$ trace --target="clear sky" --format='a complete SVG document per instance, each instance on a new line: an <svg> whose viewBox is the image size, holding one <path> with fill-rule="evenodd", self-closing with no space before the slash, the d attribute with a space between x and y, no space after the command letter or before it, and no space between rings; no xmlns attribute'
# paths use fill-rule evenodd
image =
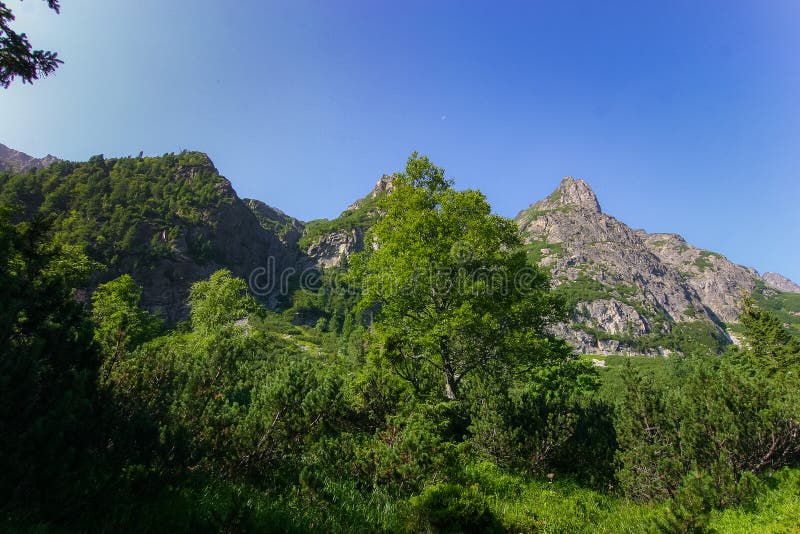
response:
<svg viewBox="0 0 800 534"><path fill-rule="evenodd" d="M486 2L454 1L360 1L62 0L62 15L48 11L42 0L6 0L17 15L16 29L26 31L35 47L56 50L65 63L56 74L31 86L18 83L0 94L0 142L38 157L48 153L81 161L99 152L109 156L162 153L187 149L206 151L241 195L258 198L304 220L335 215L369 190L381 174L401 170L412 149L428 155L462 186L482 189L499 214L510 216L551 192L565 174L585 178L594 189L604 210L635 228L682 233L690 243L726 254L733 261L800 280L800 7L798 0L651 1L643 0Z"/></svg>

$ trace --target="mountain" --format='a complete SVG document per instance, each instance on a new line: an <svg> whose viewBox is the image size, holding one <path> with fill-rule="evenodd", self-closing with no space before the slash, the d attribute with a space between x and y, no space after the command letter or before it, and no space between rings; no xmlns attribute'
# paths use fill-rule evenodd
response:
<svg viewBox="0 0 800 534"><path fill-rule="evenodd" d="M679 322L694 322L712 338L722 338L724 334L704 305L700 296L684 279L679 271L661 260L645 242L640 234L611 216L604 214L594 193L585 181L566 177L551 195L521 211L515 219L522 232L532 260L551 271L557 290L564 294L570 308L570 324L561 325L558 332L574 344L581 352L607 354L628 350L639 352L660 348L664 343L662 338L672 333L672 325Z"/></svg>
<svg viewBox="0 0 800 534"><path fill-rule="evenodd" d="M142 305L173 322L186 319L189 286L223 267L252 282L251 289L268 305L275 306L288 296L292 280L309 269L342 267L349 255L363 249L365 233L379 216L378 200L392 191L394 176L383 175L368 194L354 202L335 219L302 222L261 201L239 198L229 181L220 174L206 154L195 152L149 157L107 159L98 155L83 163L38 160L2 146L5 165L28 165L28 172L0 172L0 204L13 207L13 220L28 220L37 214L51 215L56 239L78 246L106 269L91 282L98 284L128 272L143 286ZM603 211L595 194L585 181L566 177L550 196L529 206L516 217L530 260L551 271L553 285L569 306L571 320L557 327L557 333L573 343L579 352L595 354L637 353L658 354L687 350L697 344L719 349L731 340L745 293L772 310L795 331L800 332L800 286L776 273L757 274L756 270L731 263L723 255L691 246L680 235L634 230Z"/></svg>
<svg viewBox="0 0 800 534"><path fill-rule="evenodd" d="M726 330L738 320L744 296L761 290L765 283L782 288L791 288L791 281L770 275L763 281L755 269L734 264L721 254L700 249L689 244L679 235L634 230L613 217L603 213L595 194L585 181L566 176L551 195L521 211L515 219L520 228L532 259L551 271L556 289L564 295L570 308L570 322L559 326L558 332L584 353L609 354L622 352L667 353L672 350L680 350L695 342L720 347L731 339Z"/></svg>
<svg viewBox="0 0 800 534"><path fill-rule="evenodd" d="M305 227L305 235L300 243L301 247L315 265L322 268L339 267L342 263L351 253L363 250L365 232L379 215L377 205L379 198L393 190L393 177L389 175L383 175L376 183L372 191L364 197L355 201L336 218L331 220L323 219L308 222Z"/></svg>
<svg viewBox="0 0 800 534"><path fill-rule="evenodd" d="M631 228L603 211L595 194L585 181L566 177L551 195L522 211L515 219L523 235L530 259L551 272L556 291L563 295L570 309L570 322L557 326L557 333L570 341L580 352L594 354L640 353L659 354L689 350L698 344L718 350L732 341L730 333L735 330L744 294L753 294L761 304L768 305L790 324L800 323L800 299L785 298L784 290L772 291L768 287L789 288L792 281L766 275L763 280L754 269L734 264L720 254L695 247L676 234L652 234ZM325 268L338 268L350 254L363 250L365 232L380 214L377 209L378 199L392 190L392 175L379 178L371 193L353 203L335 219L311 221L305 224L304 233L298 244L312 265Z"/></svg>
<svg viewBox="0 0 800 534"><path fill-rule="evenodd" d="M273 305L285 290L276 283L284 273L293 273L300 256L297 244L303 229L299 222L260 202L240 199L227 179L220 175L208 156L196 151L159 157L106 159L98 155L83 163L57 161L47 167L23 174L0 174L0 205L16 207L13 217L17 220L29 219L39 213L51 216L56 239L82 248L90 258L106 267L93 281L94 285L128 272L143 288L142 305L149 310L160 313L170 322L186 319L188 310L186 304L191 284L224 267L245 279L257 274L258 296Z"/></svg>
<svg viewBox="0 0 800 534"><path fill-rule="evenodd" d="M44 168L59 160L55 157L49 154L43 158L35 158L24 153L10 148L0 143L0 172L4 171L8 172L21 173L25 172L30 169Z"/></svg>
<svg viewBox="0 0 800 534"><path fill-rule="evenodd" d="M785 277L779 274L771 272L765 272L761 277L767 287L780 291L790 293L800 293L800 285Z"/></svg>

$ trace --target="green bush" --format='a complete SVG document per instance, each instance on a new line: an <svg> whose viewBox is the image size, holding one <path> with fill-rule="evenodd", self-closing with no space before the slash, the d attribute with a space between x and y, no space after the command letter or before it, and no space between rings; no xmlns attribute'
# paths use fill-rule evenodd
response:
<svg viewBox="0 0 800 534"><path fill-rule="evenodd" d="M444 483L426 488L420 495L411 499L413 517L415 521L414 530L430 530L434 532L449 533L484 532L503 532L502 528L489 507L485 499L475 488Z"/></svg>

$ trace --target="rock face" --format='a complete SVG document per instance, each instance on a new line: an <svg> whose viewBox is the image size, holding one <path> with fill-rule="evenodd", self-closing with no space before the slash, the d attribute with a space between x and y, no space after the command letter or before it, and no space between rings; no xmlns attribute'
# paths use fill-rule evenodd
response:
<svg viewBox="0 0 800 534"><path fill-rule="evenodd" d="M720 254L700 249L690 245L679 235L658 233L650 235L641 230L637 232L649 248L662 262L678 271L690 287L695 290L702 300L704 306L719 320L726 323L735 322L741 312L742 295L751 293L755 288L758 273L753 269L734 264Z"/></svg>
<svg viewBox="0 0 800 534"><path fill-rule="evenodd" d="M354 211L368 205L373 204L369 201L373 201L384 194L391 192L394 188L394 176L390 175L383 175L376 183L372 191L367 196L357 200L348 207L346 211Z"/></svg>
<svg viewBox="0 0 800 534"><path fill-rule="evenodd" d="M770 272L766 272L760 277L767 286L782 292L795 293L800 293L800 286L791 280L777 273Z"/></svg>
<svg viewBox="0 0 800 534"><path fill-rule="evenodd" d="M0 143L0 171L5 171L15 173L22 173L32 168L42 168L50 165L59 159L49 154L43 158L35 158L24 153L10 148Z"/></svg>
<svg viewBox="0 0 800 534"><path fill-rule="evenodd" d="M283 232L262 223L257 213L276 214L275 220L283 220L276 215L281 213L260 202L246 202L239 198L228 180L220 176L215 190L221 202L215 203L205 213L200 223L184 229L169 243L171 254L142 270L135 256L123 260L121 264L110 271L111 276L129 272L143 287L141 305L149 310L159 313L172 323L188 317L187 301L191 283L208 278L216 270L227 268L235 275L249 281L254 272L262 272L256 280L261 289L251 286L257 296L269 304L274 304L281 295L280 279L282 274L294 269L300 255L296 245L301 229L287 220L288 231ZM198 261L191 252L191 242L206 241L212 246L205 261ZM174 180L190 180L201 168L193 168L176 175ZM149 239L152 234L151 229L143 229L142 239ZM207 170L217 171L208 159Z"/></svg>
<svg viewBox="0 0 800 534"><path fill-rule="evenodd" d="M668 333L675 322L703 321L716 330L715 317L708 312L702 298L677 269L661 260L647 244L642 233L633 230L613 217L603 214L595 195L586 182L567 176L550 196L522 211L515 219L534 258L551 270L554 284L562 287L572 306L570 325L563 325L562 334L582 352L604 354L620 352L626 338L650 334Z"/></svg>
<svg viewBox="0 0 800 534"><path fill-rule="evenodd" d="M295 248L304 231L304 224L300 221L286 214L278 209L268 205L263 202L258 200L244 198L243 201L247 206L255 215L263 229L269 232L276 234L283 243L289 248Z"/></svg>
<svg viewBox="0 0 800 534"><path fill-rule="evenodd" d="M660 345L681 325L691 325L690 334L705 332L718 339L731 339L723 330L726 324L736 322L741 312L743 296L763 292L764 285L780 292L800 292L800 286L778 274L767 273L762 277L754 269L735 264L720 254L700 249L689 244L680 235L633 230L613 217L603 214L596 196L585 181L566 177L552 194L519 213L515 220L522 231L532 259L551 271L555 288L566 296L571 311L569 323L557 326L556 333L570 341L580 352L598 354L645 352L665 354L673 350ZM636 342L649 337L654 341L648 345Z"/></svg>
<svg viewBox="0 0 800 534"><path fill-rule="evenodd" d="M312 242L308 247L305 252L312 262L318 267L325 268L338 267L342 265L343 260L351 255L364 249L364 236L366 229L357 226L356 228L335 230L321 235Z"/></svg>
<svg viewBox="0 0 800 534"><path fill-rule="evenodd" d="M368 228L380 214L377 204L380 197L391 192L394 187L393 181L395 177L388 175L383 175L377 182L372 191L364 197L355 201L337 218L331 221L312 221L306 225L306 234L311 236L304 252L316 266L324 268L339 267L350 254L362 251L364 247L364 238Z"/></svg>

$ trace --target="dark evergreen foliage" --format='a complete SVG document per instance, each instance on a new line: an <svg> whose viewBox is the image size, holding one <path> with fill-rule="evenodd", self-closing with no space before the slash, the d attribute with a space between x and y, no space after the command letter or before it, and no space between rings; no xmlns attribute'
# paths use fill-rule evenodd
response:
<svg viewBox="0 0 800 534"><path fill-rule="evenodd" d="M54 72L62 62L54 52L33 49L25 33L17 33L8 24L16 19L4 2L0 2L0 85L7 89L16 77L22 78L23 83L30 83L42 76L46 76ZM48 7L58 13L60 10L60 0L46 0Z"/></svg>
<svg viewBox="0 0 800 534"><path fill-rule="evenodd" d="M147 236L153 228L184 229L220 197L213 192L220 179L200 155L187 153L158 159L93 159L85 164L62 163L20 176L0 175L0 196L23 212L0 211L0 493L1 529L48 531L397 531L450 532L493 531L592 531L596 519L628 500L647 502L641 527L668 532L703 532L712 527L718 509L755 506L776 479L789 486L794 478L777 470L800 462L800 342L774 313L748 301L742 316L743 346L716 355L688 343L685 357L673 357L658 375L627 365L614 391L607 375L571 354L568 346L548 334L545 327L565 311L541 272L531 268L525 295L490 298L478 291L431 292L431 286L409 284L393 294L366 285L387 271L416 282L417 269L431 262L510 270L528 268L526 255L506 221L493 215L478 192L456 192L429 160L413 156L394 201L380 200L389 224L419 224L442 240L419 243L413 232L394 237L386 225L374 232L392 254L366 253L339 271L323 271L318 287L296 291L285 313L264 310L247 294L245 282L223 269L192 286L189 321L170 329L138 306L142 290L128 274L99 285L88 304L77 301L75 291L101 264L87 257L114 264L125 249L114 242L130 231ZM446 389L445 357L462 366L457 388ZM131 238L148 256L162 253L149 239ZM453 279L480 289L488 278L470 279ZM547 510L560 506L570 515L554 519ZM165 179L190 172L193 180ZM689 343L702 334L687 329ZM562 495L582 495L570 505Z"/></svg>

